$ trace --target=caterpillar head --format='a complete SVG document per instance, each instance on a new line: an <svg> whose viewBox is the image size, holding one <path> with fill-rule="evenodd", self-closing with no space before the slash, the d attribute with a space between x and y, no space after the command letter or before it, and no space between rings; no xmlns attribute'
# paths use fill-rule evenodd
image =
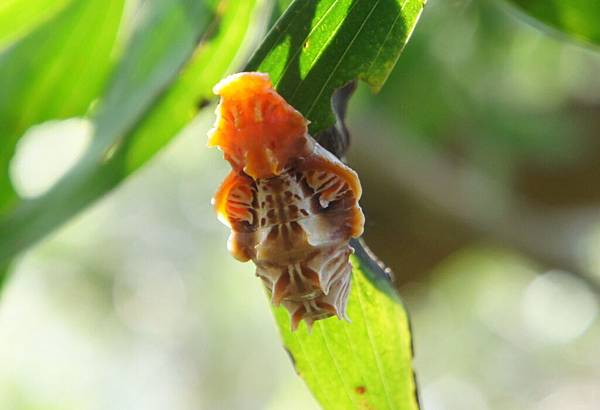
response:
<svg viewBox="0 0 600 410"><path fill-rule="evenodd" d="M218 146L224 153L225 158L235 170L242 170L248 175L255 179L272 177L281 174L290 164L291 160L305 152L309 143L307 135L308 121L275 91L267 74L255 72L243 72L226 77L213 88L214 93L222 97L217 109L217 118L214 126L209 133L208 146Z"/></svg>

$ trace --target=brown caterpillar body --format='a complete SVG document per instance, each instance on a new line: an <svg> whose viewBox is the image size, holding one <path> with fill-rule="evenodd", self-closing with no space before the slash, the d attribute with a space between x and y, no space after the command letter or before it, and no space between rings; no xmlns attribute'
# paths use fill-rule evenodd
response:
<svg viewBox="0 0 600 410"><path fill-rule="evenodd" d="M302 319L310 327L314 321L335 315L346 319L346 305L350 289L352 269L348 259L352 249L349 245L349 240L362 234L364 217L358 203L361 193L361 187L356 173L319 145L307 132L307 121L273 90L267 75L259 73L239 73L223 80L215 88L215 93L221 96L216 124L209 134L209 145L220 147L233 169L221 186L213 201L220 219L232 229L228 245L233 256L242 261L252 260L256 266L256 273L270 291L274 305L282 305L290 312L292 329L296 329Z"/></svg>

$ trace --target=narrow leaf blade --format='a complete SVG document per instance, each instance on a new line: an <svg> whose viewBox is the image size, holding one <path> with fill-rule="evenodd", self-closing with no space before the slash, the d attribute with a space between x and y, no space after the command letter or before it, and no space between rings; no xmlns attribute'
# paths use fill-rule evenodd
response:
<svg viewBox="0 0 600 410"><path fill-rule="evenodd" d="M387 280L379 280L379 286L375 285L369 278L376 275L365 262L353 255L353 282L348 307L351 323L332 318L316 322L310 334L304 324L297 332L291 332L289 314L282 308L275 309L276 320L283 338L285 346L293 360L296 370L306 383L325 410L358 408L379 409L419 409L412 366L412 352L410 328L408 318L393 289Z"/></svg>
<svg viewBox="0 0 600 410"><path fill-rule="evenodd" d="M383 85L417 22L424 4L422 0L377 0L373 1L322 0L318 1L294 1L276 24L245 69L269 73L278 91L311 121L310 132L314 135L331 127L336 120L330 105L335 90L356 79L364 80L376 91ZM378 275L379 268L357 241L357 254L353 257L353 287L350 295L348 311L352 324L333 318L317 322L310 335L304 325L295 333L290 332L290 317L284 309L273 309L286 348L298 372L324 409L419 409L412 366L411 335L407 315L388 279Z"/></svg>
<svg viewBox="0 0 600 410"><path fill-rule="evenodd" d="M314 134L334 124L334 117L330 106L332 92L354 79L365 80L375 91L381 87L392 69L417 22L424 5L424 0L384 0L364 1L342 0L321 0L317 1L296 1L292 3L249 62L246 70L268 72L281 95L311 121L310 131Z"/></svg>
<svg viewBox="0 0 600 410"><path fill-rule="evenodd" d="M596 0L507 0L512 3L519 9L534 19L572 38L597 45L600 45L600 2Z"/></svg>

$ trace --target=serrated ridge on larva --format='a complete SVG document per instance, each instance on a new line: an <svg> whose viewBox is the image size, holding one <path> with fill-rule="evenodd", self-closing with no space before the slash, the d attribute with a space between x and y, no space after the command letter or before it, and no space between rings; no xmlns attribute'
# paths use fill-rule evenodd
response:
<svg viewBox="0 0 600 410"><path fill-rule="evenodd" d="M333 316L347 320L346 307L351 285L352 268L348 259L352 251L349 240L362 234L364 217L358 203L361 193L360 184L356 173L323 148L307 133L305 120L272 89L266 75L257 73L241 73L221 82L217 91L223 90L217 124L211 132L211 143L222 149L233 168L215 196L214 203L220 219L232 229L228 244L231 253L241 261L252 260L256 266L256 272L270 292L274 305L283 305L290 313L292 330L303 320L310 327L314 321Z"/></svg>

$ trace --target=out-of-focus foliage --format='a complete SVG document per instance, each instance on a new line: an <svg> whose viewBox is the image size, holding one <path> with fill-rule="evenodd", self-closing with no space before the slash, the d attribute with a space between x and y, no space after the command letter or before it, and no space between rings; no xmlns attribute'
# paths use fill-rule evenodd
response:
<svg viewBox="0 0 600 410"><path fill-rule="evenodd" d="M113 187L152 156L192 119L198 109L210 95L211 86L227 72L252 22L252 13L258 3L254 1L234 2L225 1L205 2L183 0L170 2L144 2L137 11L139 18L128 42L92 117L94 139L78 164L48 192L38 198L24 199L15 206L5 207L4 215L0 215L0 261L5 261L38 240ZM53 34L32 33L2 55L6 72L0 73L1 81L8 82L15 95L27 97L26 103L8 95L0 107L0 116L14 117L13 113L29 112L34 106L43 108L40 115L31 117L27 122L17 121L13 127L9 121L3 121L2 134L10 136L15 143L27 126L49 118L82 115L91 98L73 79L83 77L72 66L79 67L82 73L95 73L99 66L83 54L59 52L49 47L38 37L50 37L63 49L69 42L57 35L63 31L73 39L70 23L98 34L97 13L88 1L74 2L72 8L66 9L66 22L58 17L43 27ZM47 98L38 99L24 93L32 87L37 94L46 88L35 84L20 71L25 66L49 84L49 75L58 75L71 90L67 95L82 96L77 110L59 113L51 110L69 106L55 88L48 90ZM43 53L51 54L64 72L56 72L44 65L30 64L28 58ZM73 43L83 50L101 55L92 38L82 32ZM3 144L2 166L7 171L12 152L10 144ZM113 25L110 32L114 38L119 25ZM104 3L97 7L103 11L112 10ZM90 13L89 17L78 14L80 8ZM84 78L83 83L87 86L92 83ZM56 102L51 98L60 98L60 104ZM10 179L2 177L3 184ZM79 60L70 61L71 56Z"/></svg>
<svg viewBox="0 0 600 410"><path fill-rule="evenodd" d="M30 0L26 1L20 0L5 0L0 8L0 48L4 48L4 46L20 36L24 35L34 26L52 17L63 9L69 2L69 0Z"/></svg>
<svg viewBox="0 0 600 410"><path fill-rule="evenodd" d="M349 323L333 318L316 322L310 333L304 324L297 332L290 332L289 316L283 307L276 309L276 317L285 345L291 356L298 374L307 384L324 409L341 409L356 408L409 410L419 408L412 366L411 332L406 313L398 297L389 296L395 293L386 277L377 278L377 274L358 255L352 256L353 268L353 282L348 307Z"/></svg>
<svg viewBox="0 0 600 410"><path fill-rule="evenodd" d="M84 115L93 99L97 98L103 87L113 63L112 55L124 6L124 0L72 0L61 10L59 1L52 5L60 10L48 20L43 22L24 35L18 16L28 16L31 24L42 17L29 9L52 11L52 7L41 2L13 1L0 10L0 17L10 23L2 27L5 41L20 34L22 37L0 49L0 135L2 142L0 149L0 213L10 212L18 199L10 183L9 164L18 141L28 127L50 119Z"/></svg>
<svg viewBox="0 0 600 410"><path fill-rule="evenodd" d="M318 405L295 372L283 348L261 283L255 276L251 264L241 264L229 256L226 246L228 233L216 219L210 201L219 180L228 170L220 152L205 148L205 136L213 119L214 103L160 154L104 200L100 201L16 261L4 289L0 314L0 409L15 410L149 409L160 410L202 410L225 409L274 410L318 410Z"/></svg>
<svg viewBox="0 0 600 410"><path fill-rule="evenodd" d="M519 8L528 14L534 19L542 22L576 39L600 45L600 26L598 22L600 19L600 2L593 0L509 0Z"/></svg>
<svg viewBox="0 0 600 410"><path fill-rule="evenodd" d="M388 84L376 98L365 94L365 110L385 117L396 126L402 126L404 132L397 138L434 148L446 149L451 156L462 156L499 180L509 182L524 162L539 166L564 166L577 161L584 145L588 143L591 122L586 111L576 111L577 106L594 104L598 99L600 82L595 74L600 62L597 54L580 51L521 23L493 3L460 1L447 3L433 2L427 7L427 17L417 27L415 35ZM456 19L450 32L437 30L454 12L462 18ZM360 116L362 107L358 107L355 112Z"/></svg>
<svg viewBox="0 0 600 410"><path fill-rule="evenodd" d="M415 365L419 382L423 408L455 410L466 409L495 409L560 410L574 408L585 410L594 410L600 403L597 393L600 370L597 347L600 342L600 322L598 318L598 297L586 284L569 273L557 271L544 272L540 266L513 252L478 246L464 249L446 260L430 273L430 281L411 284L404 289L404 298L410 307L416 345Z"/></svg>
<svg viewBox="0 0 600 410"><path fill-rule="evenodd" d="M408 281L426 274L449 254L483 237L525 252L551 266L569 270L590 267L582 255L581 239L587 235L580 224L593 225L593 208L600 200L600 190L591 188L600 177L600 170L597 117L600 100L599 55L530 27L494 2L430 2L427 11L392 75L378 97L362 92L348 115L354 135L350 158L362 177L365 190L365 208L382 218L379 222L367 213L367 238L377 254ZM458 16L451 32L441 32L437 29L452 15ZM579 213L576 207L587 207L587 212ZM587 277L594 281L595 274L587 271ZM389 243L402 243L395 248Z"/></svg>
<svg viewBox="0 0 600 410"><path fill-rule="evenodd" d="M3 285L5 280L6 280L9 268L9 265L5 265L5 266L0 267L0 289L1 289Z"/></svg>

